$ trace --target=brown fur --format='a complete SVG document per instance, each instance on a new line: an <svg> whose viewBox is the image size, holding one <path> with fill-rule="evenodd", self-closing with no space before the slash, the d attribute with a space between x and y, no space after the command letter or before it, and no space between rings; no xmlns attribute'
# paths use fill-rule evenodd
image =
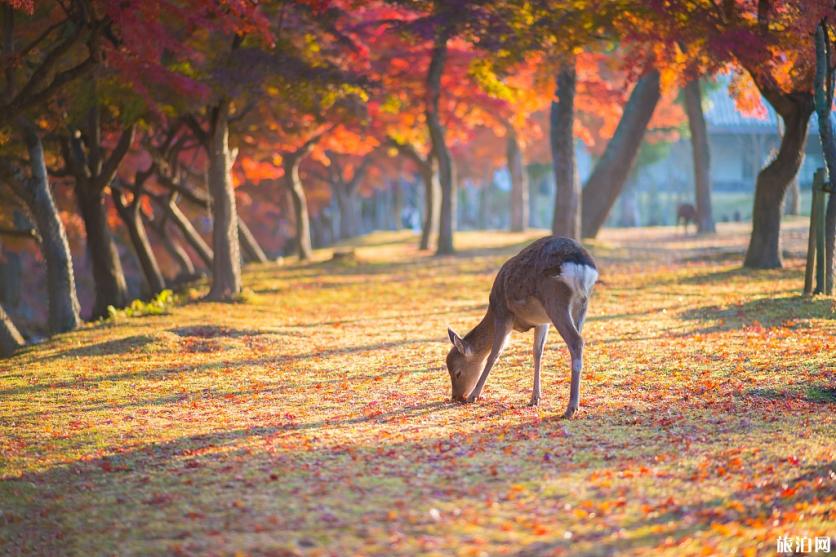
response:
<svg viewBox="0 0 836 557"><path fill-rule="evenodd" d="M478 398L491 367L498 357L509 333L512 329L522 332L535 328L535 386L531 404L538 404L540 396L539 365L549 323L554 324L569 348L573 359L572 395L567 415L573 415L577 410L578 389L583 343L580 333L587 306L587 299L561 280L563 266L570 263L596 269L595 262L589 253L574 240L558 237L547 237L534 242L503 264L496 277L490 293L488 310L480 323L462 339L449 330L453 347L447 355L447 365L451 378L453 399L470 402Z"/></svg>

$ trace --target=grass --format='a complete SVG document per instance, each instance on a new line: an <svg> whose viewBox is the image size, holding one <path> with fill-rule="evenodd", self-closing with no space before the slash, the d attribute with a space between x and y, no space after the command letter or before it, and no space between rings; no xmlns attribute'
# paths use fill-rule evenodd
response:
<svg viewBox="0 0 836 557"><path fill-rule="evenodd" d="M478 323L497 266L538 234L462 233L456 239L462 255L440 259L418 253L410 233L375 234L354 242L358 263L330 264L324 251L314 263L254 266L246 272L247 295L236 304L193 303L187 299L157 315L120 318L57 337L0 363L0 553L58 555L610 555L775 554L777 537L835 535L834 388L836 381L834 298L801 298L803 221L786 225L787 268L757 272L739 269L746 225L723 225L717 237L697 238L659 229L609 231L591 246L603 271L589 310L581 418L560 420L568 395L568 352L553 331L545 353L543 402L539 408L527 408L532 379L529 335L515 334L477 405L449 403L449 380L444 365L447 324L462 331Z"/></svg>

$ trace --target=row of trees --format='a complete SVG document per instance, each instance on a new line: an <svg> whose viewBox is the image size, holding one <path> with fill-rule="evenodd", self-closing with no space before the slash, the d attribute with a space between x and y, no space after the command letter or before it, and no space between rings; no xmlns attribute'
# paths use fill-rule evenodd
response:
<svg viewBox="0 0 836 557"><path fill-rule="evenodd" d="M680 89L693 142L700 230L711 233L708 154L699 80L731 70L740 106L755 111L761 94L782 117L785 132L778 153L757 177L752 236L744 264L760 268L781 266L780 219L783 195L800 166L813 100L814 51L811 38L819 21L834 14L825 0L651 0L556 1L550 0L373 0L305 0L256 2L249 0L0 0L0 183L2 231L34 237L48 269L50 331L67 331L79 325L79 306L65 224L69 212L80 216L95 285L92 319L128 303L126 281L113 235L116 222L126 231L151 296L167 286L155 250L164 250L186 276L194 273L194 258L211 269L210 300L233 300L241 291L241 261L268 260L254 234L240 217L236 189L246 188L249 206L275 205L282 195L291 200L294 250L304 260L312 253L308 195L326 186L339 208L341 237L357 233L357 196L395 173L413 172L423 181L425 206L420 247L442 254L454 253L456 183L468 175L482 178L489 169L506 166L512 179L511 224L516 231L527 226L527 162L551 158L557 190L552 230L567 237L595 237L626 182L642 142L670 138L684 118L676 99ZM598 157L592 173L582 188L574 165L575 139L582 138ZM184 202L211 214L211 241L207 243L181 206ZM10 320L1 312L4 348L20 344ZM14 210L28 214L31 230L9 226Z"/></svg>

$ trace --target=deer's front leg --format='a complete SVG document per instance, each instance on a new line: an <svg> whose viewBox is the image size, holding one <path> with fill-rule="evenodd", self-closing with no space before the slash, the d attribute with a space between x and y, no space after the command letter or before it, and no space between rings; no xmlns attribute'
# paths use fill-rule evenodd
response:
<svg viewBox="0 0 836 557"><path fill-rule="evenodd" d="M477 383L473 390L466 400L468 403L473 402L479 398L483 388L491 369L503 350L506 339L511 330L512 322L508 320L497 319L494 324L494 333L491 350L484 369L481 374Z"/></svg>
<svg viewBox="0 0 836 557"><path fill-rule="evenodd" d="M530 406L538 406L541 398L541 363L543 351L547 336L549 324L536 326L535 330L533 354L534 358L534 383Z"/></svg>
<svg viewBox="0 0 836 557"><path fill-rule="evenodd" d="M571 418L575 416L579 409L580 381L583 353L583 340L576 328L570 310L569 305L568 301L558 301L549 305L547 311L555 326L569 349L571 357L571 375L570 398L564 417Z"/></svg>

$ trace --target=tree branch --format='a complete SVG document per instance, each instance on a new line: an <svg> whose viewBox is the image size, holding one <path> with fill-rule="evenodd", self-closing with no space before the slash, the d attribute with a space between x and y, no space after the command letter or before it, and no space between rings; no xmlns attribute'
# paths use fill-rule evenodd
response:
<svg viewBox="0 0 836 557"><path fill-rule="evenodd" d="M128 128L123 131L116 146L102 166L102 171L95 178L94 186L99 190L103 189L112 182L119 166L133 143L135 132L135 124L131 124Z"/></svg>

